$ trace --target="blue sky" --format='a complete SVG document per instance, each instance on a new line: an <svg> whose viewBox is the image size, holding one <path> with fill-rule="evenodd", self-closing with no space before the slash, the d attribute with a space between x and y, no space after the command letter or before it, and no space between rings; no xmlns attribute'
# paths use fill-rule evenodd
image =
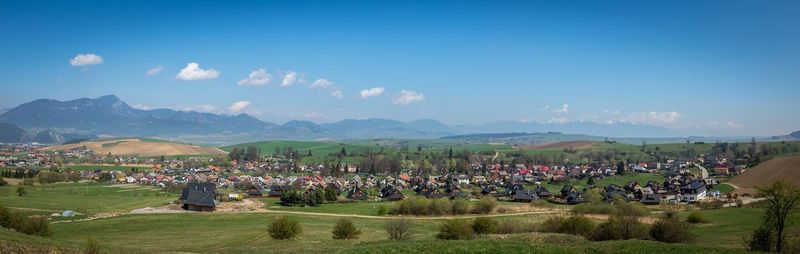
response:
<svg viewBox="0 0 800 254"><path fill-rule="evenodd" d="M112 94L137 107L187 109L229 114L245 112L264 120L278 123L293 119L329 122L347 118L377 117L404 120L433 118L449 124L473 124L504 120L551 122L579 121L648 123L675 129L704 129L732 135L776 135L800 129L800 21L798 1L354 1L220 1L1 1L0 6L0 85L0 107L7 108L42 97L63 100Z"/></svg>

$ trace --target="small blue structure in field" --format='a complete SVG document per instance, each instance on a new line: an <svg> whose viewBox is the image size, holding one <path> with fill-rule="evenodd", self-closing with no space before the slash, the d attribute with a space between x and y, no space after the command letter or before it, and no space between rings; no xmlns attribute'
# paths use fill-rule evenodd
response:
<svg viewBox="0 0 800 254"><path fill-rule="evenodd" d="M75 212L71 210L65 210L62 214L63 217L73 217L75 214Z"/></svg>

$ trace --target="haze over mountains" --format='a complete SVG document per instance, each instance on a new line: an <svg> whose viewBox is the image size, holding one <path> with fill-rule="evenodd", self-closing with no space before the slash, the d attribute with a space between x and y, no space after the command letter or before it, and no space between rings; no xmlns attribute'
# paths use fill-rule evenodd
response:
<svg viewBox="0 0 800 254"><path fill-rule="evenodd" d="M0 115L0 123L9 123L0 126L3 130L0 142L28 142L61 143L73 138L99 136L128 136L157 137L187 142L204 143L233 143L273 139L294 140L326 140L392 138L437 138L456 135L480 133L500 133L523 132L534 133L559 132L591 135L601 137L674 137L689 136L693 134L645 124L621 123L606 124L591 122L546 123L514 121L506 121L472 125L459 125L449 126L432 119L424 119L408 122L386 119L371 118L367 119L347 119L332 123L318 123L296 120L280 124L265 122L247 114L230 115L161 109L144 110L133 108L115 96L108 95L93 99L85 98L67 101L41 99L26 103L10 109Z"/></svg>

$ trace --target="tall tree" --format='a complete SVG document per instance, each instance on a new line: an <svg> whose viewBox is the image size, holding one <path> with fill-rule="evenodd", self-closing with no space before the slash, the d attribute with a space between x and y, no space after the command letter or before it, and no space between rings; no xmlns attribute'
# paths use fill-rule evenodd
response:
<svg viewBox="0 0 800 254"><path fill-rule="evenodd" d="M787 220L792 211L795 210L800 202L800 190L783 180L779 180L769 186L757 188L759 194L760 194L764 197L767 208L766 223L771 223L776 233L776 252L781 252L783 247L784 240L784 231L787 226Z"/></svg>

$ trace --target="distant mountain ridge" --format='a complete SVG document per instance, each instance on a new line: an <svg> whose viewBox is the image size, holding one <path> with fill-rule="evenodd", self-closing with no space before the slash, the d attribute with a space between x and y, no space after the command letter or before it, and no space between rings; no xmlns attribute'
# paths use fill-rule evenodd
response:
<svg viewBox="0 0 800 254"><path fill-rule="evenodd" d="M623 123L609 124L577 121L558 123L549 123L518 121L501 121L475 125L447 125L433 119L423 119L407 122L379 118L357 119L345 119L337 122L320 124L309 121L293 120L280 125L260 120L247 114L227 115L167 109L144 110L133 108L112 94L95 98L84 98L66 101L47 99L35 100L10 109L0 115L0 122L14 124L29 135L19 139L31 142L35 140L45 140L53 142L64 142L70 140L69 133L87 133L100 136L155 137L175 141L209 144L227 144L267 140L328 140L392 138L401 139L426 139L480 133L486 134L519 133L547 133L554 132L583 134L596 140L600 137L682 137L698 135L646 124ZM19 130L9 126L1 126L9 131L0 134L6 136L3 140L14 140L20 137ZM522 139L537 139L531 136Z"/></svg>
<svg viewBox="0 0 800 254"><path fill-rule="evenodd" d="M70 133L61 133L51 129L48 129L40 131L22 129L13 124L7 123L0 123L0 143L25 143L34 142L44 144L61 144L68 141L82 139L94 139L98 137L90 134Z"/></svg>

